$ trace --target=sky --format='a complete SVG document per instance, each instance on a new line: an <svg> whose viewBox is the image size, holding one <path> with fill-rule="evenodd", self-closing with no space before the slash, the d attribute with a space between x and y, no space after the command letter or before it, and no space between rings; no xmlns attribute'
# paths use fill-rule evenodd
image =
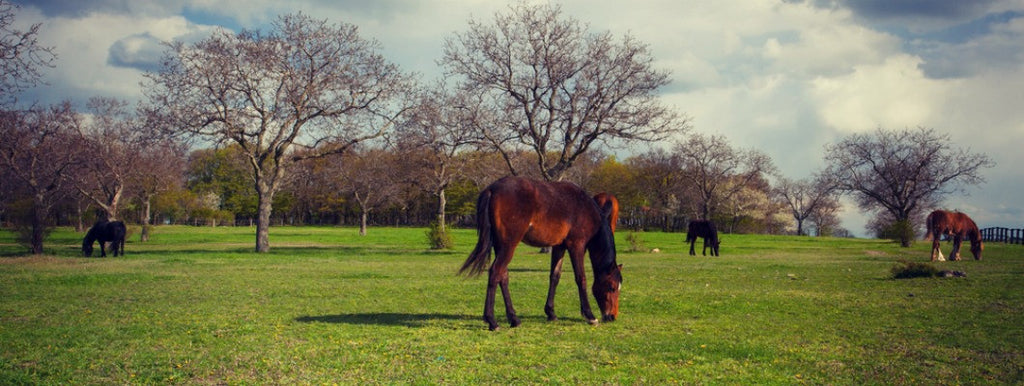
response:
<svg viewBox="0 0 1024 386"><path fill-rule="evenodd" d="M997 166L983 170L984 183L946 197L943 207L967 212L982 227L1024 228L1024 39L1024 0L639 0L630 2L599 0L566 0L559 2L564 14L587 24L592 31L631 36L649 45L656 68L671 71L672 83L659 91L663 102L692 118L694 132L724 136L735 147L756 149L770 155L783 177L805 179L824 167L824 147L854 133L928 127L953 138L954 146L990 156ZM58 57L55 68L46 71L46 84L24 92L20 99L51 103L69 99L81 106L93 95L138 101L143 71L156 69L166 40L198 41L215 29L263 29L279 15L302 11L317 18L356 25L364 38L378 40L386 58L427 80L439 76L444 39L467 30L469 20L491 23L497 12L507 12L510 2L485 0L98 0L12 0L20 6L17 24L41 23L40 44L54 47ZM846 199L841 224L856 235L865 236L865 216Z"/></svg>

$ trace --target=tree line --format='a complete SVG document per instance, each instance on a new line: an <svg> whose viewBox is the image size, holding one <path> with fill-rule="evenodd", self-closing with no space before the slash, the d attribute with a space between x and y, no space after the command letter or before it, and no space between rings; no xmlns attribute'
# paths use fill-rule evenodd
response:
<svg viewBox="0 0 1024 386"><path fill-rule="evenodd" d="M980 168L991 166L989 158L952 147L949 137L931 129L877 130L874 134L854 135L826 148L824 168L808 178L792 180L780 175L767 155L756 149L735 149L725 137L693 132L689 117L662 103L656 92L671 81L669 72L655 68L647 46L632 37L592 31L554 5L514 4L488 22L470 21L467 29L444 40L443 78L427 82L385 59L377 42L362 37L354 25L316 19L300 13L281 16L266 30L218 31L195 43L168 42L160 69L144 73L143 98L136 106L112 98L92 98L81 112L69 102L53 106L19 103L16 92L40 82L38 68L52 65L53 49L34 42L39 25L22 32L9 27L17 7L0 0L4 68L22 69L5 72L0 148L2 220L21 229L34 253L41 253L46 229L58 223L82 226L93 218L125 218L142 225L144 240L151 223L250 224L256 227L256 251L268 252L270 224L359 224L365 234L367 224L424 225L431 222L443 233L449 221L469 225L477 191L506 174L576 182L591 192L606 191L619 197L624 228L682 230L689 219L712 219L726 232L849 234L838 226L839 194L850 193L864 210L874 211L883 229L910 221L957 189L981 182ZM608 154L632 144L652 149L620 160Z"/></svg>

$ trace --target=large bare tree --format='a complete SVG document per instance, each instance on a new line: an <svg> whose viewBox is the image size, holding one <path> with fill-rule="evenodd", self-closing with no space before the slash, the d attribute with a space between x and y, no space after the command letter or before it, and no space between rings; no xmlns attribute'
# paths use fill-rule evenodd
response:
<svg viewBox="0 0 1024 386"><path fill-rule="evenodd" d="M983 182L982 169L994 166L994 162L986 155L971 152L967 149L952 147L953 142L948 134L940 134L931 128L919 127L915 129L889 130L879 128L873 133L851 135L834 144L826 145L824 158L827 166L824 173L840 191L852 194L858 206L865 211L881 210L887 212L893 221L905 223L904 228L911 229L910 221L913 216L940 202L945 196ZM910 246L913 240L913 232L904 232L899 239L903 246Z"/></svg>
<svg viewBox="0 0 1024 386"><path fill-rule="evenodd" d="M689 129L689 119L660 103L656 91L670 82L669 72L653 69L653 59L647 46L627 34L618 42L609 32L593 33L580 21L563 15L560 7L547 4L533 5L517 2L507 14L496 13L493 25L471 20L467 31L446 39L442 63L448 74L460 79L463 92L478 95L495 113L494 120L481 135L506 157L525 148L535 153L539 174L546 180L558 180L584 154L600 143L659 141ZM508 162L511 173L519 174L512 162Z"/></svg>
<svg viewBox="0 0 1024 386"><path fill-rule="evenodd" d="M354 24L332 24L301 14L280 16L267 32L245 31L235 34L222 30L195 44L173 43L161 71L147 75L145 87L151 106L166 113L169 130L219 143L234 143L241 147L250 164L252 181L258 197L256 252L269 252L269 229L273 198L284 183L287 172L297 160L343 152L353 145L383 135L406 107L401 94L409 89L409 78L379 53L379 43L361 38Z"/></svg>
<svg viewBox="0 0 1024 386"><path fill-rule="evenodd" d="M13 25L15 20L18 6L7 0L0 0L0 106L14 102L15 94L20 91L37 84L43 79L39 68L52 66L55 59L54 48L43 46L38 42L38 34L41 24L34 24L25 30L15 29Z"/></svg>
<svg viewBox="0 0 1024 386"><path fill-rule="evenodd" d="M0 174L3 179L3 191L10 195L4 204L10 204L16 198L26 197L23 216L16 220L28 226L28 243L33 254L43 254L43 241L47 226L47 220L52 208L72 191L66 187L65 173L76 162L70 149L76 146L72 134L78 123L78 116L71 108L69 102L47 107L34 107L25 111L0 110L0 166L4 169Z"/></svg>

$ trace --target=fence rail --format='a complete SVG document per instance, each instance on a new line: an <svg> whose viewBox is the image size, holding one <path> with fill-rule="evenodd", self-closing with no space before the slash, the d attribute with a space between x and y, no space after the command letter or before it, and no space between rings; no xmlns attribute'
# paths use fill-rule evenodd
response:
<svg viewBox="0 0 1024 386"><path fill-rule="evenodd" d="M1024 244L1024 229L1015 229L1000 227L991 227L989 228L981 229L982 240L990 242L1002 242L1012 244Z"/></svg>

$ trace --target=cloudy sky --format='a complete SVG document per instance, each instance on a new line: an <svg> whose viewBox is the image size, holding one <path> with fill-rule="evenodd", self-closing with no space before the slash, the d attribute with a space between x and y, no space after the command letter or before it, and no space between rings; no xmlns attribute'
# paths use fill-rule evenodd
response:
<svg viewBox="0 0 1024 386"><path fill-rule="evenodd" d="M692 117L695 131L725 136L735 147L756 148L770 155L785 177L804 178L822 167L823 146L852 133L925 126L950 135L958 146L989 155L998 165L982 172L988 182L947 198L944 206L970 213L982 227L1001 226L1024 228L1024 55L1024 0L639 0L630 2L598 0L561 0L564 13L588 24L592 30L629 34L650 45L658 67L672 71L673 83L663 90L664 101ZM468 19L492 21L495 13L507 11L507 2L488 0L41 0L12 0L21 6L18 24L42 22L41 43L55 47L60 59L46 77L49 84L26 92L21 98L51 103L68 98L82 105L90 96L110 96L133 100L140 98L141 71L153 69L162 52L161 41L199 39L214 29L262 29L279 14L301 11L315 17L358 25L363 36L381 41L387 58L426 78L437 76L444 38L466 30ZM845 228L863 236L864 217L851 207L842 216Z"/></svg>

